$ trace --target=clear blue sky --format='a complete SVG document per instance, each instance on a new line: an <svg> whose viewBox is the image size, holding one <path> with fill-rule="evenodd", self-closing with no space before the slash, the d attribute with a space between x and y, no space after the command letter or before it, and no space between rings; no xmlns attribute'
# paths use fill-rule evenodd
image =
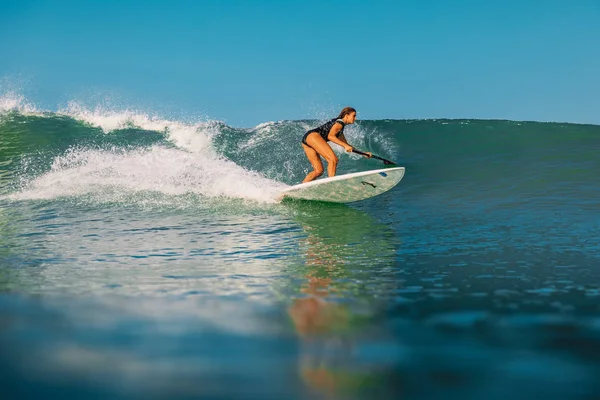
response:
<svg viewBox="0 0 600 400"><path fill-rule="evenodd" d="M485 118L600 123L600 0L472 1L468 0L352 1L283 0L113 1L68 1L0 0L0 84L20 86L29 101L53 109L71 100L113 96L131 107L177 111L183 114L208 116L236 126L252 126L265 121L322 117L348 104L358 108L360 118Z"/></svg>

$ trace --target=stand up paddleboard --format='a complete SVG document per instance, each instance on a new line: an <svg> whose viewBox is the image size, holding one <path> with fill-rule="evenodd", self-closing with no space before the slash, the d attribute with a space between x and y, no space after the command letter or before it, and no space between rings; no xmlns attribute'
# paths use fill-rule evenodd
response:
<svg viewBox="0 0 600 400"><path fill-rule="evenodd" d="M403 177L405 172L405 167L395 167L347 174L335 176L331 178L326 178L296 185L282 191L277 198L278 201L289 198L327 202L342 203L348 203L367 199L383 193L391 189L398 184Z"/></svg>

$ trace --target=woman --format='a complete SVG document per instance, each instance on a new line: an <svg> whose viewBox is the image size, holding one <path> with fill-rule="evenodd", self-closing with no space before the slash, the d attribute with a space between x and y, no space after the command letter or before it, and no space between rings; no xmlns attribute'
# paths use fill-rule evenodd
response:
<svg viewBox="0 0 600 400"><path fill-rule="evenodd" d="M304 179L303 183L314 180L323 174L324 170L320 156L326 159L328 166L328 176L331 177L335 176L338 160L332 149L327 142L330 141L343 147L348 153L354 149L348 144L343 132L345 125L354 123L356 118L356 110L351 107L345 107L340 113L338 117L330 120L324 124L305 133L302 139L302 146L313 169ZM371 153L367 153L369 158L371 157Z"/></svg>

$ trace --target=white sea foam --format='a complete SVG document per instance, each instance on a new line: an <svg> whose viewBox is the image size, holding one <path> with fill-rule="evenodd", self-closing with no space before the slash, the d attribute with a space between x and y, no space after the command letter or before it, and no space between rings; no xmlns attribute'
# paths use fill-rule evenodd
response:
<svg viewBox="0 0 600 400"><path fill-rule="evenodd" d="M26 115L37 114L39 113L35 106L28 102L23 95L11 91L3 94L0 97L0 112L17 111L21 113Z"/></svg>
<svg viewBox="0 0 600 400"><path fill-rule="evenodd" d="M165 132L170 140L177 146L188 151L196 153L203 153L207 151L212 151L211 138L218 133L220 124L216 121L208 121L189 124L177 121L173 121L145 113L133 110L112 110L99 107L90 110L72 101L65 110L60 110L59 114L65 115L101 128L106 133L119 129L135 127L151 131Z"/></svg>
<svg viewBox="0 0 600 400"><path fill-rule="evenodd" d="M224 197L245 199L263 202L273 202L276 195L285 185L266 178L255 172L249 171L218 154L212 146L212 139L223 125L216 121L185 123L166 119L131 110L108 110L100 107L89 109L71 102L66 109L60 110L57 114L71 117L102 129L108 134L116 134L115 130L133 127L154 131L164 132L166 136L177 148L168 148L156 145L148 149L128 149L96 150L75 147L66 153L55 158L49 171L37 177L27 179L23 184L23 190L9 197L16 200L43 199L88 195L92 195L99 200L113 201L123 197L124 193L152 192L176 196L192 193L204 197ZM30 105L21 97L15 97L10 101L5 98L6 108L24 110Z"/></svg>
<svg viewBox="0 0 600 400"><path fill-rule="evenodd" d="M123 193L152 192L175 196L192 193L204 197L225 197L246 199L262 202L273 202L277 192L286 186L265 178L256 173L248 171L230 161L163 147L157 145L148 149L103 151L95 150L72 150L54 160L51 170L27 183L22 191L9 197L16 200L46 199L87 195L92 195L100 200L113 201L122 197Z"/></svg>

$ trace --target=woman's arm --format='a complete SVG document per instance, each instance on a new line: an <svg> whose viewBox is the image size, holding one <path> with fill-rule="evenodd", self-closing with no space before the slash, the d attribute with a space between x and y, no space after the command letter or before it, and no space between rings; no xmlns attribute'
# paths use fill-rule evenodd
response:
<svg viewBox="0 0 600 400"><path fill-rule="evenodd" d="M343 142L347 144L349 144L346 139L344 133L340 133L338 136L338 139Z"/></svg>
<svg viewBox="0 0 600 400"><path fill-rule="evenodd" d="M328 140L332 142L337 144L342 147L348 152L352 151L352 146L349 145L346 140L342 132L338 138L338 133L340 132L342 128L342 124L338 122L333 125L328 134Z"/></svg>
<svg viewBox="0 0 600 400"><path fill-rule="evenodd" d="M343 133L340 133L338 137L340 140L341 141L346 143L347 145L348 143ZM371 158L372 157L372 153L370 152L364 152L364 154L367 158ZM350 151L354 150L353 149L352 145L351 148L352 149L348 151Z"/></svg>

